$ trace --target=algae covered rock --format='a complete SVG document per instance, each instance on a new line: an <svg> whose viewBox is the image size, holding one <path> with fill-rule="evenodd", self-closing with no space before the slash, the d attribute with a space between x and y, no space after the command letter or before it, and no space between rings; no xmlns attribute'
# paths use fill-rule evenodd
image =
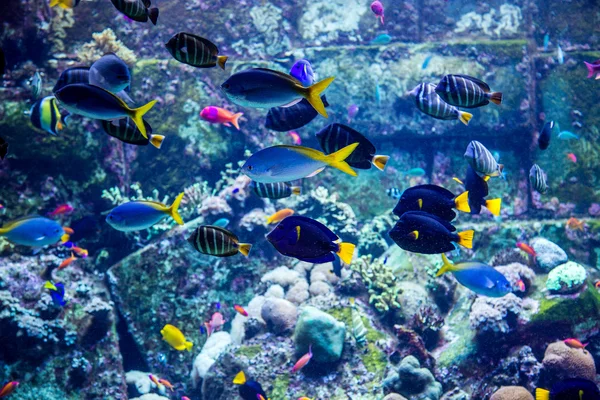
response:
<svg viewBox="0 0 600 400"><path fill-rule="evenodd" d="M294 337L297 354L302 355L307 353L310 345L312 345L313 356L312 361L319 363L329 363L338 361L341 356L343 348L346 329L345 324L337 320L331 315L311 306L303 307L297 322Z"/></svg>
<svg viewBox="0 0 600 400"><path fill-rule="evenodd" d="M408 356L401 361L396 371L391 371L383 382L384 390L397 392L412 399L433 400L439 400L442 394L442 387L441 383L437 382L431 372L426 368L421 368L419 361L414 356Z"/></svg>
<svg viewBox="0 0 600 400"><path fill-rule="evenodd" d="M546 287L551 293L566 294L571 294L577 292L583 285L587 277L587 273L584 267L574 262L570 261L560 265L550 271L546 283Z"/></svg>
<svg viewBox="0 0 600 400"><path fill-rule="evenodd" d="M534 398L524 387L518 386L503 386L491 396L490 400L533 400Z"/></svg>
<svg viewBox="0 0 600 400"><path fill-rule="evenodd" d="M539 267L546 271L549 271L561 264L567 262L568 256L564 250L556 244L542 237L533 238L530 244L536 252L536 260Z"/></svg>
<svg viewBox="0 0 600 400"><path fill-rule="evenodd" d="M389 394L382 399L384 400L407 400L405 397L395 393L391 393Z"/></svg>
<svg viewBox="0 0 600 400"><path fill-rule="evenodd" d="M281 334L292 330L296 322L297 316L297 309L294 304L286 300L278 298L268 298L263 305L261 311L261 315L263 319L267 324L268 329L274 333Z"/></svg>
<svg viewBox="0 0 600 400"><path fill-rule="evenodd" d="M562 341L550 344L547 348L542 362L544 370L548 377L548 381L553 382L570 378L582 378L594 381L596 374L596 369L594 360L590 353L583 349L576 349L568 346Z"/></svg>

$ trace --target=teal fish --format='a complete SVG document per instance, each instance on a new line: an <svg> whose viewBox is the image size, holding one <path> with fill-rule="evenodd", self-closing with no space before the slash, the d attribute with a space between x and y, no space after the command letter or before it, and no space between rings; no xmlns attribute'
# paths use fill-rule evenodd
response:
<svg viewBox="0 0 600 400"><path fill-rule="evenodd" d="M376 84L375 91L375 96L376 104L379 105L380 105L381 101L381 97L380 88L379 84Z"/></svg>
<svg viewBox="0 0 600 400"><path fill-rule="evenodd" d="M57 244L62 238L65 242L68 238L60 224L53 220L38 216L28 216L8 222L0 230L0 236L4 237L9 241L15 244L39 248L48 245Z"/></svg>
<svg viewBox="0 0 600 400"><path fill-rule="evenodd" d="M230 220L226 218L220 218L211 225L222 228L226 228L230 222Z"/></svg>
<svg viewBox="0 0 600 400"><path fill-rule="evenodd" d="M433 55L428 55L424 60L422 66L422 70L424 70L428 68L430 62L433 57Z"/></svg>
<svg viewBox="0 0 600 400"><path fill-rule="evenodd" d="M118 206L109 213L105 221L115 229L124 232L137 231L149 228L160 221L168 215L172 217L179 225L183 225L183 221L178 212L179 205L185 193L180 193L175 199L173 203L170 207L160 202L141 200L128 202Z"/></svg>
<svg viewBox="0 0 600 400"><path fill-rule="evenodd" d="M544 52L546 52L548 51L550 39L550 36L547 32L544 36L543 42L543 46Z"/></svg>
<svg viewBox="0 0 600 400"><path fill-rule="evenodd" d="M576 134L573 133L569 131L563 131L559 133L558 138L562 140L572 140L570 139L578 140L580 137Z"/></svg>
<svg viewBox="0 0 600 400"><path fill-rule="evenodd" d="M421 177L425 175L425 170L421 168L413 168L403 173L407 176L416 177Z"/></svg>
<svg viewBox="0 0 600 400"><path fill-rule="evenodd" d="M456 264L451 263L446 256L442 254L443 265L436 275L438 277L447 272L452 272L459 283L478 294L483 296L492 297L503 297L512 291L512 286L505 276L489 265L479 262L467 262Z"/></svg>
<svg viewBox="0 0 600 400"><path fill-rule="evenodd" d="M361 317L357 309L354 298L350 298L351 309L352 325L352 334L355 340L358 347L363 347L368 343L366 338L367 332Z"/></svg>
<svg viewBox="0 0 600 400"><path fill-rule="evenodd" d="M30 83L32 94L32 98L33 100L37 100L37 99L41 93L42 87L42 80L41 76L37 70L32 78L31 77Z"/></svg>
<svg viewBox="0 0 600 400"><path fill-rule="evenodd" d="M560 45L557 45L557 59L560 65L564 64L564 53Z"/></svg>
<svg viewBox="0 0 600 400"><path fill-rule="evenodd" d="M388 44L392 41L392 37L390 35L386 34L381 34L377 36L377 37L370 41L370 44L375 45L383 45Z"/></svg>

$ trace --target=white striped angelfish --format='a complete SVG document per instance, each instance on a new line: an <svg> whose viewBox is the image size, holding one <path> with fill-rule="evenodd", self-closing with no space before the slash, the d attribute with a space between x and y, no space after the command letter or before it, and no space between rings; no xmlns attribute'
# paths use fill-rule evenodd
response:
<svg viewBox="0 0 600 400"><path fill-rule="evenodd" d="M475 108L487 105L490 101L498 105L502 103L502 92L492 92L488 84L476 78L465 75L446 75L440 81L435 89L436 93L447 103L458 107L469 108Z"/></svg>
<svg viewBox="0 0 600 400"><path fill-rule="evenodd" d="M359 312L355 303L354 298L350 298L350 302L352 310L351 312L352 322L352 334L358 346L358 347L362 347L367 344L367 340L366 336L367 334L367 330L365 327Z"/></svg>
<svg viewBox="0 0 600 400"><path fill-rule="evenodd" d="M467 126L472 117L472 114L462 111L455 107L446 103L435 91L435 84L422 83L415 88L409 93L415 96L415 104L420 111L434 118L442 120L459 120Z"/></svg>
<svg viewBox="0 0 600 400"><path fill-rule="evenodd" d="M474 140L468 144L464 157L465 159L476 172L481 175L493 177L500 176L504 178L503 174L504 164L498 164L496 159L488 149L481 143Z"/></svg>
<svg viewBox="0 0 600 400"><path fill-rule="evenodd" d="M188 241L198 252L209 255L220 257L227 257L235 255L239 252L248 257L252 245L247 243L239 243L238 237L233 233L223 228L215 226L204 225L199 227L189 236Z"/></svg>
<svg viewBox="0 0 600 400"><path fill-rule="evenodd" d="M541 194L545 194L548 190L546 176L543 170L535 163L531 168L529 174L529 178L532 188Z"/></svg>
<svg viewBox="0 0 600 400"><path fill-rule="evenodd" d="M57 135L58 131L63 129L68 114L66 116L62 116L57 104L56 98L53 96L48 96L36 101L29 112L30 120L33 126L39 129L41 129L53 135Z"/></svg>
<svg viewBox="0 0 600 400"><path fill-rule="evenodd" d="M165 45L171 54L177 61L199 68L211 68L217 65L225 70L225 64L228 58L227 56L218 56L219 51L216 45L207 39L193 34L183 32L179 32L172 37Z"/></svg>
<svg viewBox="0 0 600 400"><path fill-rule="evenodd" d="M301 188L297 186L291 186L287 183L283 182L267 183L261 183L252 181L250 185L252 189L255 194L262 198L279 199L301 194Z"/></svg>

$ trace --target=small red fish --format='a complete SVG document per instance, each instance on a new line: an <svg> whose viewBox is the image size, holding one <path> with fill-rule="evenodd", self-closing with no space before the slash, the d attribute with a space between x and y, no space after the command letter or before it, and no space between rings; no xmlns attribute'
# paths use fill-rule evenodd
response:
<svg viewBox="0 0 600 400"><path fill-rule="evenodd" d="M74 234L74 230L72 228L68 227L63 227L63 231L68 235L72 235Z"/></svg>
<svg viewBox="0 0 600 400"><path fill-rule="evenodd" d="M76 260L76 257L75 257L73 252L71 252L71 256L63 261L60 265L59 264L58 270L61 270L65 268L72 263L72 262Z"/></svg>
<svg viewBox="0 0 600 400"><path fill-rule="evenodd" d="M537 255L535 251L532 247L525 243L521 242L517 242L516 245L516 247L535 258Z"/></svg>
<svg viewBox="0 0 600 400"><path fill-rule="evenodd" d="M595 288L600 289L600 281L598 281L594 284Z"/></svg>
<svg viewBox="0 0 600 400"><path fill-rule="evenodd" d="M151 374L148 375L151 381L159 388L163 385L160 383L158 378Z"/></svg>
<svg viewBox="0 0 600 400"><path fill-rule="evenodd" d="M247 317L248 315L247 311L241 306L236 304L234 307L235 311L236 311L243 316Z"/></svg>
<svg viewBox="0 0 600 400"><path fill-rule="evenodd" d="M517 288L522 292L524 292L526 291L526 287L525 284L522 279L519 279L516 283Z"/></svg>
<svg viewBox="0 0 600 400"><path fill-rule="evenodd" d="M575 338L568 338L563 341L567 346L572 348L579 349L584 349L588 344L589 343L584 344L577 339Z"/></svg>
<svg viewBox="0 0 600 400"><path fill-rule="evenodd" d="M0 391L0 398L6 397L7 396L14 392L19 384L20 383L16 381L12 381L5 384Z"/></svg>
<svg viewBox="0 0 600 400"><path fill-rule="evenodd" d="M159 382L163 385L169 389L173 392L174 391L174 387L173 386L169 381L165 379L159 378L158 381Z"/></svg>
<svg viewBox="0 0 600 400"><path fill-rule="evenodd" d="M200 117L205 120L212 123L220 123L226 126L235 126L237 130L240 130L238 119L244 114L242 113L237 113L235 114L225 109L219 107L213 106L208 106L203 109L200 113Z"/></svg>
<svg viewBox="0 0 600 400"><path fill-rule="evenodd" d="M309 363L313 355L312 352L312 344L311 346L310 344L308 353L302 356L296 363L293 367L291 371L293 373L298 371Z"/></svg>
<svg viewBox="0 0 600 400"><path fill-rule="evenodd" d="M577 158L575 154L573 153L568 153L567 156L568 159L574 163L577 163Z"/></svg>
<svg viewBox="0 0 600 400"><path fill-rule="evenodd" d="M372 2L370 7L372 11L378 19L380 19L382 25L384 22L384 9L383 5L380 1L376 0Z"/></svg>
<svg viewBox="0 0 600 400"><path fill-rule="evenodd" d="M73 246L72 249L79 257L83 258L87 258L89 254L87 249L85 249L75 246Z"/></svg>
<svg viewBox="0 0 600 400"><path fill-rule="evenodd" d="M570 217L566 224L566 225L569 229L574 230L584 231L585 227L585 222L581 221L574 217Z"/></svg>
<svg viewBox="0 0 600 400"><path fill-rule="evenodd" d="M53 216L66 214L72 212L74 209L71 205L67 204L63 204L56 207L55 210L48 214L49 216Z"/></svg>
<svg viewBox="0 0 600 400"><path fill-rule="evenodd" d="M297 132L293 131L290 131L289 134L290 135L292 139L294 144L296 145L300 145L302 141L300 136Z"/></svg>

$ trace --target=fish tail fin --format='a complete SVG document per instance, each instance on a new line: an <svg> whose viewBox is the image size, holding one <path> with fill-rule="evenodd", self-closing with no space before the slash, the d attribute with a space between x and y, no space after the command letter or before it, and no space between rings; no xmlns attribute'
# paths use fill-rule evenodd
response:
<svg viewBox="0 0 600 400"><path fill-rule="evenodd" d="M234 377L233 384L239 385L243 385L246 383L246 379L245 375L243 371L241 371Z"/></svg>
<svg viewBox="0 0 600 400"><path fill-rule="evenodd" d="M152 23L155 25L157 24L157 20L159 15L159 9L155 7L148 10L148 16Z"/></svg>
<svg viewBox="0 0 600 400"><path fill-rule="evenodd" d="M456 271L457 269L453 263L452 264L443 252L442 254L442 258L443 264L439 271L436 273L436 277L438 277L448 272Z"/></svg>
<svg viewBox="0 0 600 400"><path fill-rule="evenodd" d="M455 198L454 203L455 201L455 206L457 210L467 213L471 213L471 209L469 205L469 200L468 196L470 192L466 191L461 194Z"/></svg>
<svg viewBox="0 0 600 400"><path fill-rule="evenodd" d="M503 94L500 92L493 92L489 94L489 97L490 101L497 105L501 105L503 98Z"/></svg>
<svg viewBox="0 0 600 400"><path fill-rule="evenodd" d="M309 87L305 89L305 97L307 100L318 113L324 117L329 118L322 100L320 96L334 80L334 77L330 77L316 83Z"/></svg>
<svg viewBox="0 0 600 400"><path fill-rule="evenodd" d="M502 200L501 198L497 198L497 199L486 200L485 207L495 216L499 216L501 208Z"/></svg>
<svg viewBox="0 0 600 400"><path fill-rule="evenodd" d="M67 5L65 1L61 0L59 0L58 6L61 8L67 10L72 8L68 5L68 3Z"/></svg>
<svg viewBox="0 0 600 400"><path fill-rule="evenodd" d="M336 168L349 175L353 176L357 176L357 173L351 168L349 164L344 161L345 159L349 157L359 144L360 143L353 143L333 153L326 156L323 161L328 165L332 167Z"/></svg>
<svg viewBox="0 0 600 400"><path fill-rule="evenodd" d="M153 100L145 105L135 109L130 109L130 117L136 125L142 134L144 138L148 138L145 125L143 120L143 116L156 104L157 100Z"/></svg>
<svg viewBox="0 0 600 400"><path fill-rule="evenodd" d="M193 342L189 341L185 341L185 348L187 351L191 351L191 350L193 346Z"/></svg>
<svg viewBox="0 0 600 400"><path fill-rule="evenodd" d="M336 253L345 264L350 264L352 260L355 248L355 245L350 243L344 242L342 242L338 244L338 250Z"/></svg>
<svg viewBox="0 0 600 400"><path fill-rule="evenodd" d="M537 388L535 392L535 400L549 400L550 398L550 392L547 390L539 388Z"/></svg>
<svg viewBox="0 0 600 400"><path fill-rule="evenodd" d="M225 70L225 65L228 59L228 56L224 56L224 55L222 56L217 56L217 62L218 66Z"/></svg>
<svg viewBox="0 0 600 400"><path fill-rule="evenodd" d="M244 243L238 243L238 251L246 257L248 257L250 251L252 247L252 244Z"/></svg>
<svg viewBox="0 0 600 400"><path fill-rule="evenodd" d="M59 4L59 0L51 0L49 4L50 7L54 7L58 5Z"/></svg>
<svg viewBox="0 0 600 400"><path fill-rule="evenodd" d="M155 135L151 134L149 140L152 145L157 148L160 149L164 140L165 137L162 135Z"/></svg>
<svg viewBox="0 0 600 400"><path fill-rule="evenodd" d="M238 113L234 114L230 122L238 130L240 130L239 123L239 118L244 114L240 112L241 113Z"/></svg>
<svg viewBox="0 0 600 400"><path fill-rule="evenodd" d="M473 244L474 230L466 230L468 231L459 232L458 235L459 238L458 243L459 244L466 248L471 249Z"/></svg>
<svg viewBox="0 0 600 400"><path fill-rule="evenodd" d="M271 222L273 217L271 216L266 216L266 222L268 226Z"/></svg>
<svg viewBox="0 0 600 400"><path fill-rule="evenodd" d="M181 201L184 196L185 192L181 192L175 199L172 204L168 209L168 213L179 225L183 225L184 223L181 217L178 212L178 209L180 205Z"/></svg>
<svg viewBox="0 0 600 400"><path fill-rule="evenodd" d="M595 72L594 69L594 65L590 63L584 61L585 64L588 70L588 73L587 78L592 78Z"/></svg>
<svg viewBox="0 0 600 400"><path fill-rule="evenodd" d="M384 170L387 163L389 159L389 156L381 155L375 155L372 160L373 165L378 169L382 171Z"/></svg>
<svg viewBox="0 0 600 400"><path fill-rule="evenodd" d="M458 111L458 119L464 124L468 126L471 119L472 119L473 115L470 113L459 110Z"/></svg>
<svg viewBox="0 0 600 400"><path fill-rule="evenodd" d="M292 194L295 195L299 195L303 192L302 191L301 187L297 186L292 186L291 189Z"/></svg>

